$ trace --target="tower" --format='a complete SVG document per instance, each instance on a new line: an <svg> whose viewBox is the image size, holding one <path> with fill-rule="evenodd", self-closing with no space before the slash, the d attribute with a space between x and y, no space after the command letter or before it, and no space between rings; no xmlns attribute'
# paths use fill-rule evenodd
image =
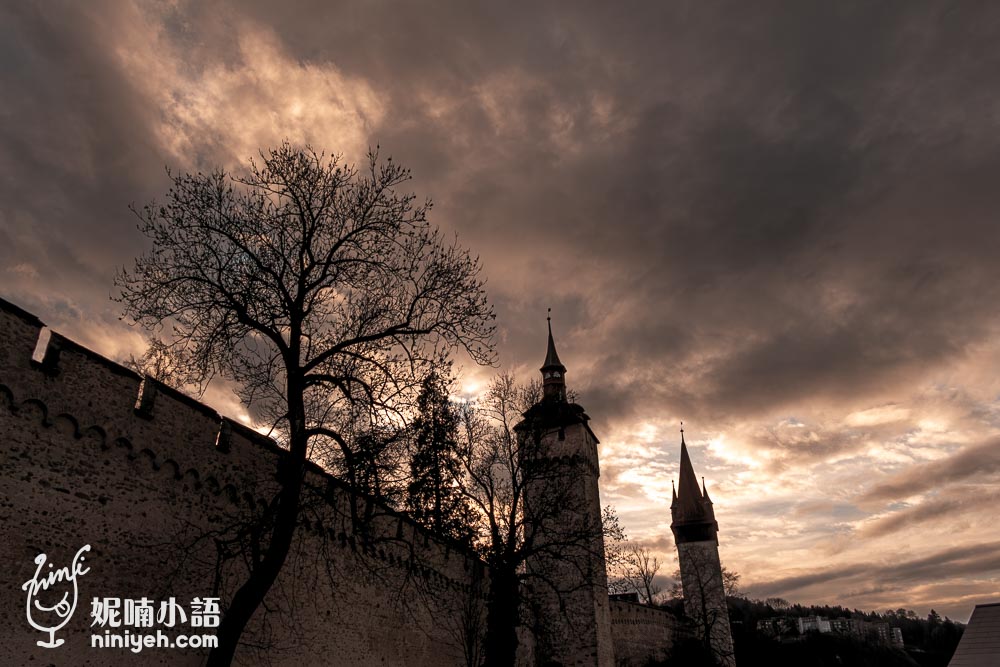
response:
<svg viewBox="0 0 1000 667"><path fill-rule="evenodd" d="M524 487L525 542L529 551L526 563L528 598L534 612L537 665L612 667L614 661L598 481L597 439L588 424L589 418L581 406L567 401L564 368L556 351L549 318L547 355L541 369L543 384L543 397L523 415L524 419L515 427L519 445Z"/></svg>
<svg viewBox="0 0 1000 667"><path fill-rule="evenodd" d="M718 549L718 528L713 505L704 482L699 486L686 445L683 428L681 432L681 458L678 484L673 493L671 527L677 548L686 616L692 620L696 636L711 650L719 665L735 667L735 660L720 559Z"/></svg>

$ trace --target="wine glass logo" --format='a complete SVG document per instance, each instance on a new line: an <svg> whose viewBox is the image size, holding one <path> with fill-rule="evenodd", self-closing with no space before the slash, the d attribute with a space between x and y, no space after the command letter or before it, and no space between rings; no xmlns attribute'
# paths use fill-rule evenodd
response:
<svg viewBox="0 0 1000 667"><path fill-rule="evenodd" d="M28 623L38 631L50 633L48 640L37 640L37 646L48 648L54 648L63 644L65 639L55 639L55 633L68 623L77 606L78 598L77 578L89 572L90 568L83 568L84 553L90 551L90 544L79 549L69 567L54 568L52 563L47 563L47 555L43 553L37 555L34 562L37 566L34 576L22 585L22 590L27 592L26 611ZM55 604L43 604L38 600L39 593L51 590L53 600L61 591L62 595ZM39 611L44 619L54 617L56 624L44 625L35 620Z"/></svg>

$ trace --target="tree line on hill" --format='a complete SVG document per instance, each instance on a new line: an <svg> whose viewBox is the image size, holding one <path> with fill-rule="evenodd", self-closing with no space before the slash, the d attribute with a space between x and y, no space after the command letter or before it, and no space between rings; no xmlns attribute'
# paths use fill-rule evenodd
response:
<svg viewBox="0 0 1000 667"><path fill-rule="evenodd" d="M818 667L850 665L854 667L947 667L964 630L964 625L942 616L932 609L925 618L910 610L865 611L836 605L813 605L793 604L780 598L752 599L738 595L728 598L730 620L734 641L736 662L741 667L799 667L803 665ZM783 638L769 635L758 630L758 621L780 617L791 619L818 616L829 619L849 618L870 623L885 623L901 629L905 648L893 647L861 636L830 633L808 632L801 636L795 631ZM698 641L680 638L670 657L660 667L709 667L715 664L712 657ZM681 600L674 598L660 605L679 615L683 613Z"/></svg>

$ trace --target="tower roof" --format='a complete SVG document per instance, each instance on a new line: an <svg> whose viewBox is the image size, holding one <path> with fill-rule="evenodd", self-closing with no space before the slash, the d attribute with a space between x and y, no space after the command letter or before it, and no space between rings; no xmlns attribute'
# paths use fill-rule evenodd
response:
<svg viewBox="0 0 1000 667"><path fill-rule="evenodd" d="M684 437L683 427L681 433L681 457L678 483L671 507L672 527L677 541L691 541L714 540L718 529L712 502L708 495L704 481L699 484Z"/></svg>
<svg viewBox="0 0 1000 667"><path fill-rule="evenodd" d="M997 665L1000 658L1000 602L980 604L975 607L964 632L948 667L987 667Z"/></svg>
<svg viewBox="0 0 1000 667"><path fill-rule="evenodd" d="M556 351L551 324L551 315L547 316L548 330L548 337L547 352L544 364L540 369L543 377L543 397L550 402L566 402L565 375L566 369L561 362Z"/></svg>
<svg viewBox="0 0 1000 667"><path fill-rule="evenodd" d="M565 372L565 368L559 358L556 349L552 332L551 321L551 316L547 316L548 330L548 336L547 351L544 363L541 369L543 371L548 368L555 368Z"/></svg>
<svg viewBox="0 0 1000 667"><path fill-rule="evenodd" d="M696 518L701 512L703 497L684 438L683 428L681 434L682 441L678 489L677 494L679 508L686 517Z"/></svg>

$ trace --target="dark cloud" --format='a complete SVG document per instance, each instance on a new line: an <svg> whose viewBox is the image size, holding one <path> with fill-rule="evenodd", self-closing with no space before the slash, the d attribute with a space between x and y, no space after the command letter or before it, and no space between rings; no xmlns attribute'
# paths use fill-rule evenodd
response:
<svg viewBox="0 0 1000 667"><path fill-rule="evenodd" d="M982 216L1000 204L986 173L996 173L996 157L982 146L998 140L992 79L997 57L987 47L995 17L897 3L872 7L805 3L769 14L710 3L681 7L638 5L626 9L581 5L567 11L534 4L500 8L459 3L362 11L321 3L303 4L297 12L251 3L237 12L221 3L191 3L160 13L160 35L192 74L214 66L235 66L239 21L254 21L273 30L292 59L324 64L369 82L387 111L368 134L416 170L420 188L439 200L438 222L458 228L468 244L482 253L508 336L504 358L533 364L538 354L543 306L554 305L571 369L588 367L575 378L604 420L625 419L656 405L710 418L764 413L811 394L841 400L911 380L980 337L995 317L977 297L954 299L984 281L1000 279L995 263L969 262L987 246L1000 247L1000 229ZM9 112L20 130L5 133L6 171L21 175L6 181L33 204L18 213L59 234L36 235L45 264L87 263L61 275L108 279L105 267L128 260L140 241L116 232L110 245L87 240L128 226L123 204L148 197L168 156L148 149L159 110L146 107L108 50L98 11L62 10L19 9L8 25L19 62L6 71L22 94ZM955 117L950 91L974 91L980 104Z"/></svg>
<svg viewBox="0 0 1000 667"><path fill-rule="evenodd" d="M14 5L1 10L0 42L11 56L0 70L0 86L5 92L0 140L0 237L6 240L0 253L0 278L27 306L72 326L74 321L58 311L58 305L73 302L86 308L92 318L101 318L110 310L108 300L112 271L143 248L127 204L150 196L163 185L163 160L153 147L151 110L144 109L118 68L104 33L114 24L114 13L101 14L99 7L70 4ZM11 274L11 267L23 267L24 271Z"/></svg>
<svg viewBox="0 0 1000 667"><path fill-rule="evenodd" d="M894 533L908 527L922 526L927 530L935 520L945 518L952 525L965 513L995 506L1000 499L1000 493L974 488L962 488L959 493L951 492L932 498L895 512L864 527L860 534L866 537L882 536Z"/></svg>
<svg viewBox="0 0 1000 667"><path fill-rule="evenodd" d="M788 577L772 581L754 584L751 590L753 594L763 597L783 595L818 584L825 584L841 579L856 576L870 571L870 566L863 564L847 566L808 574Z"/></svg>
<svg viewBox="0 0 1000 667"><path fill-rule="evenodd" d="M860 578L891 584L909 584L996 573L1000 568L1000 541L972 546L958 547L939 551L929 556L885 564L879 563L860 563L754 584L751 590L753 594L761 597L788 594L820 584L828 584L835 581Z"/></svg>
<svg viewBox="0 0 1000 667"><path fill-rule="evenodd" d="M976 476L984 476L1000 472L1000 439L995 438L986 442L966 447L946 458L910 468L887 481L875 486L861 497L862 502L884 502L902 499L934 489L946 490L955 483Z"/></svg>

